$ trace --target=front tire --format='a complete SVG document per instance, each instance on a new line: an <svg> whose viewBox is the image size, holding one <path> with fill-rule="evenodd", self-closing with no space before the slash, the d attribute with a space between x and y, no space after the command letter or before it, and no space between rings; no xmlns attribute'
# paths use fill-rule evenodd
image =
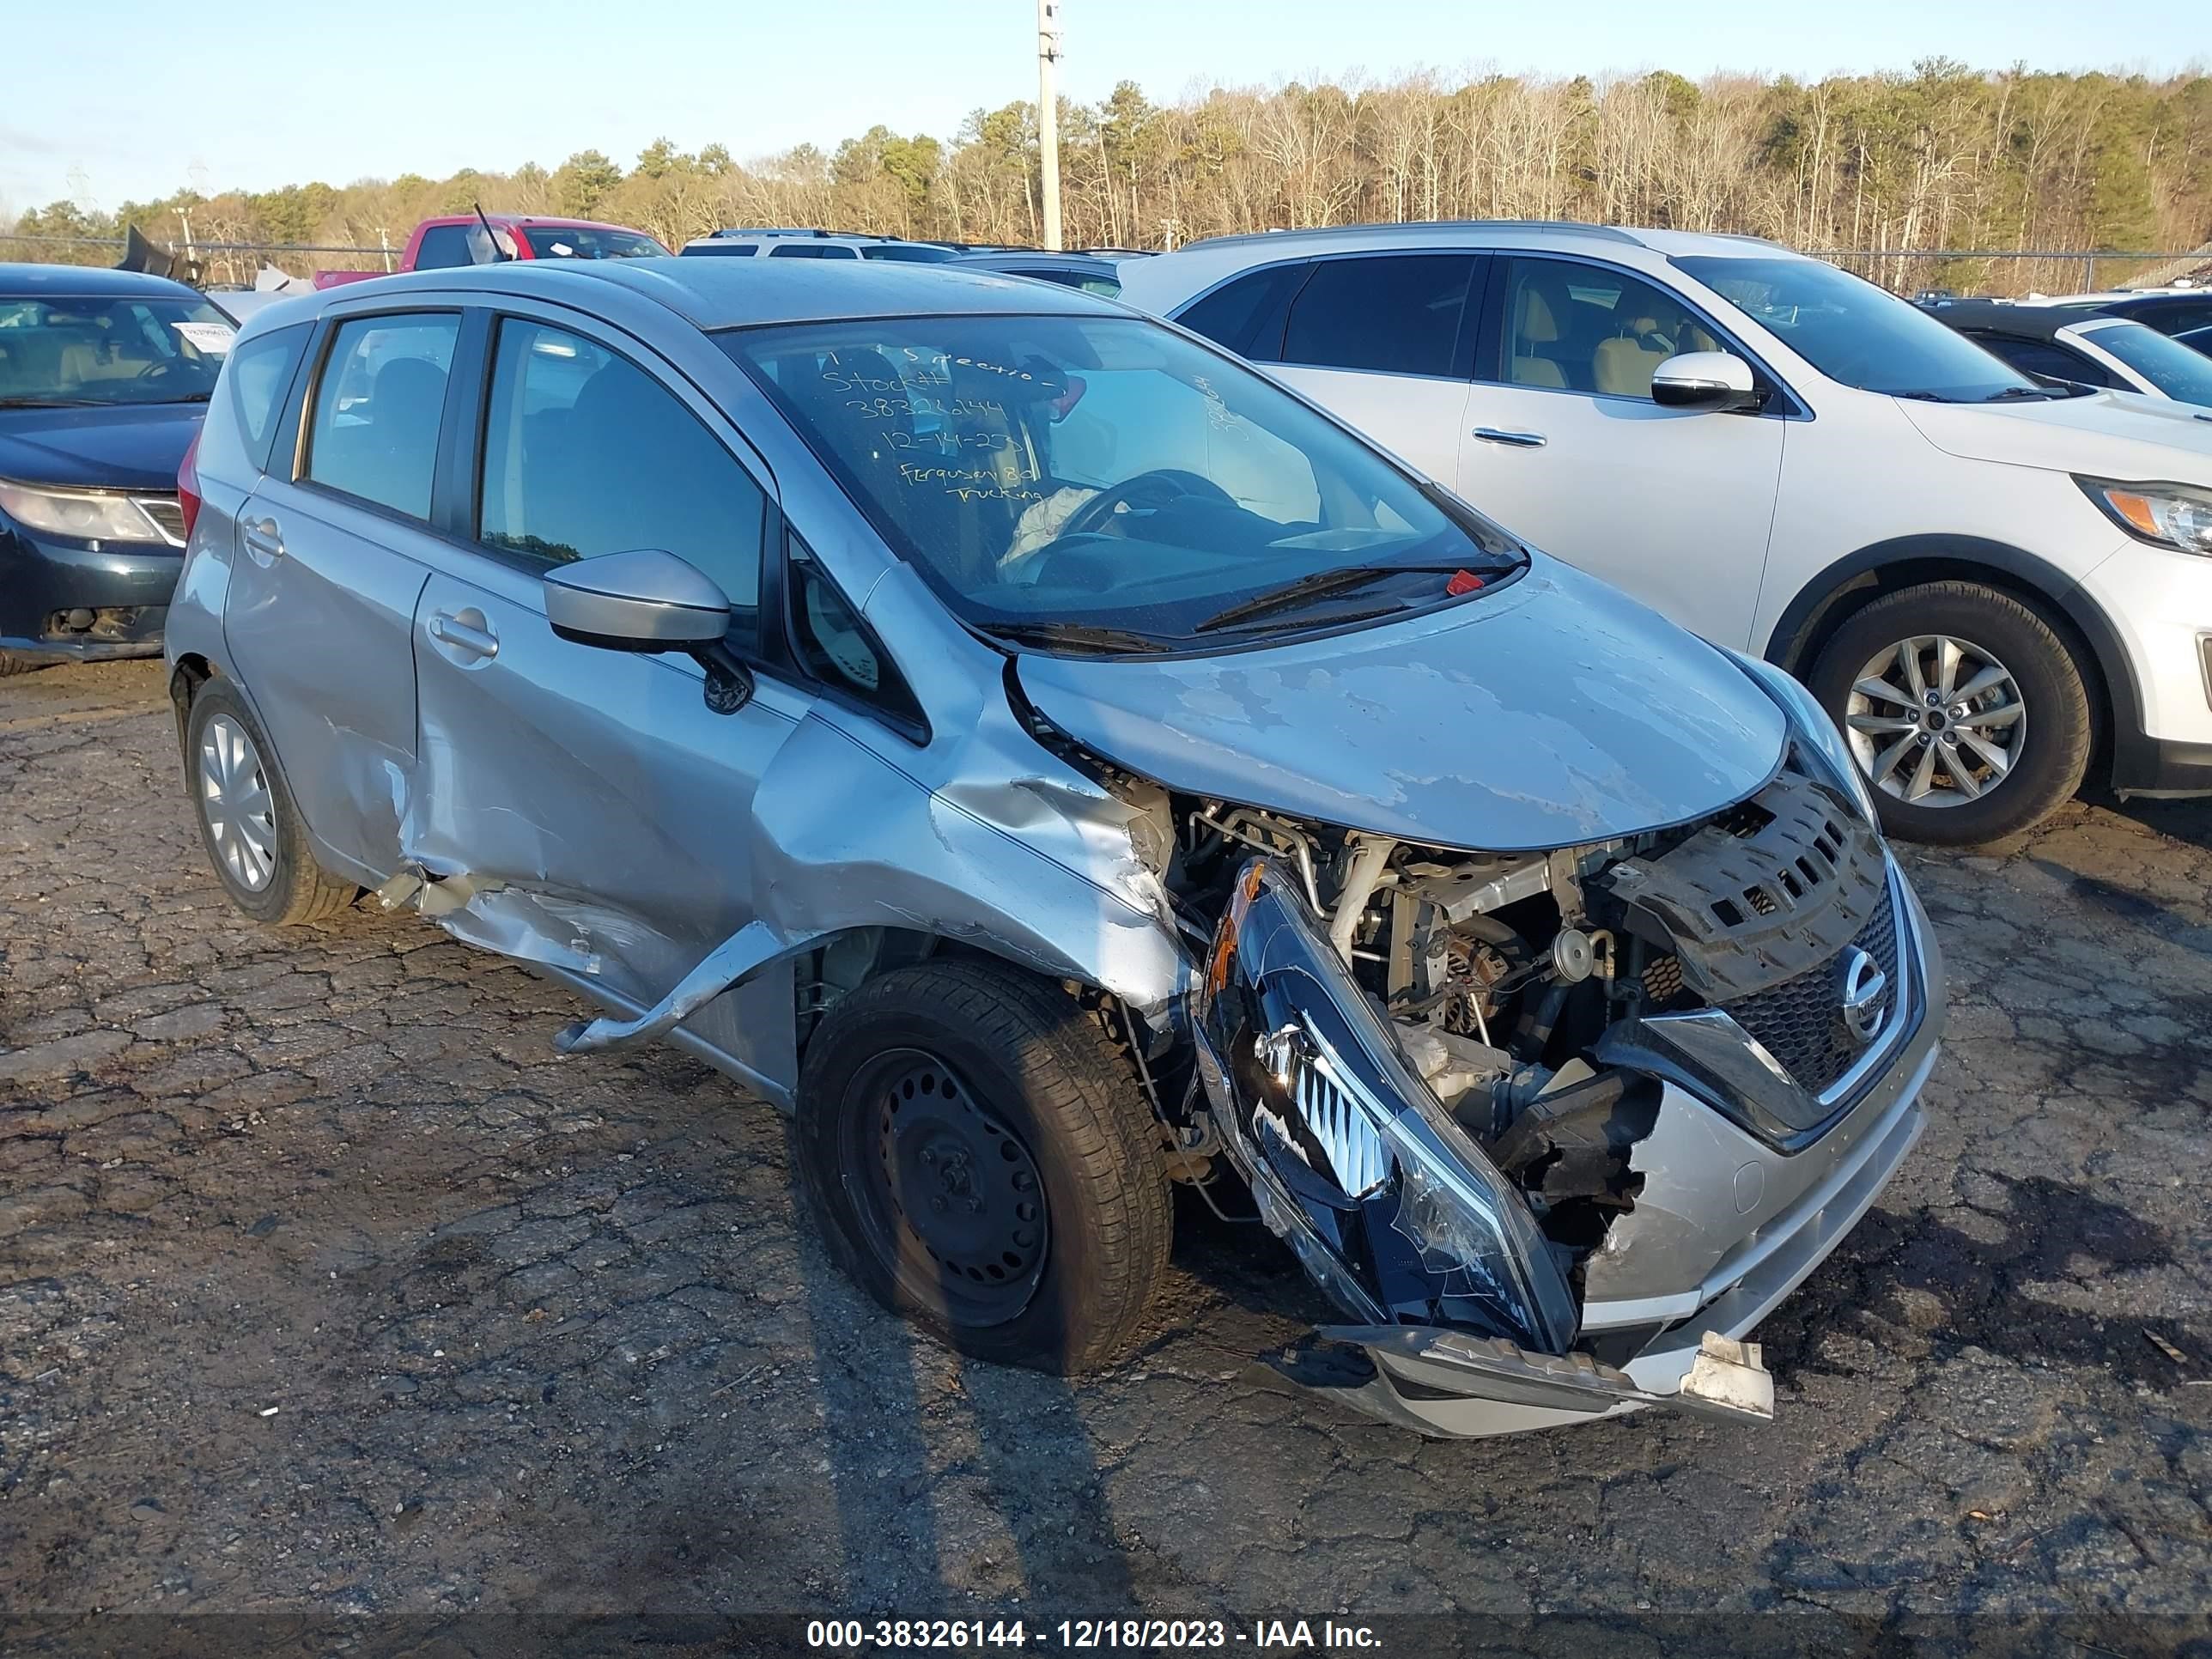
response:
<svg viewBox="0 0 2212 1659"><path fill-rule="evenodd" d="M349 907L360 888L327 875L314 861L300 815L273 757L269 741L243 700L226 680L205 680L194 693L185 726L184 765L185 781L210 860L232 904L252 919L268 925L284 926L324 920Z"/></svg>
<svg viewBox="0 0 2212 1659"><path fill-rule="evenodd" d="M0 650L0 678L32 672L40 669L57 665L62 659L35 656L19 652Z"/></svg>
<svg viewBox="0 0 2212 1659"><path fill-rule="evenodd" d="M892 970L839 1001L811 1038L800 1078L795 1128L797 1162L808 1201L840 1266L872 1296L966 1354L1066 1375L1109 1366L1131 1348L1167 1260L1173 1210L1147 1105L1106 1033L1060 988L992 963L944 959Z"/></svg>
<svg viewBox="0 0 2212 1659"><path fill-rule="evenodd" d="M1874 789L1885 830L1903 839L1964 847L1994 841L2031 828L2079 791L2086 775L2093 735L2093 717L2083 676L2066 643L2041 616L2010 595L1970 581L1942 581L1905 588L1875 601L1848 619L1823 647L1807 679L1815 696L1838 723Z"/></svg>

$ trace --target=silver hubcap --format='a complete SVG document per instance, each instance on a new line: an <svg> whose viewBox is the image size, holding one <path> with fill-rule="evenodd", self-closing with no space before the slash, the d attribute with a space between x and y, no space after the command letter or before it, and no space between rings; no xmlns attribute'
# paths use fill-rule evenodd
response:
<svg viewBox="0 0 2212 1659"><path fill-rule="evenodd" d="M258 750L243 727L228 715L216 714L204 727L199 753L198 777L201 809L217 860L239 886L257 892L267 886L273 874L275 834L271 794Z"/></svg>
<svg viewBox="0 0 2212 1659"><path fill-rule="evenodd" d="M1919 807L1952 807L1978 799L2008 778L2024 750L2027 728L2024 701L2012 674L1995 655L1972 642L1942 635L1905 639L1880 653L1861 669L1846 702L1845 735L1863 769L1881 792Z"/></svg>

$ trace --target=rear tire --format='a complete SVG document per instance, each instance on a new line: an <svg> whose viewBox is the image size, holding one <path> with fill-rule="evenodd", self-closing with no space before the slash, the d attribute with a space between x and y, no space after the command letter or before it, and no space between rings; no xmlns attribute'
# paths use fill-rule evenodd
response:
<svg viewBox="0 0 2212 1659"><path fill-rule="evenodd" d="M225 680L213 678L195 690L185 725L184 775L209 859L231 902L246 915L269 926L288 926L325 920L350 907L361 890L356 884L331 877L315 862L298 811L266 737L240 696Z"/></svg>
<svg viewBox="0 0 2212 1659"><path fill-rule="evenodd" d="M795 1126L797 1162L808 1201L840 1266L875 1298L968 1355L1057 1373L1079 1374L1113 1364L1132 1346L1167 1260L1173 1209L1147 1104L1106 1033L1059 987L992 963L944 959L888 971L841 1000L811 1036L801 1072Z"/></svg>
<svg viewBox="0 0 2212 1659"><path fill-rule="evenodd" d="M1938 845L1966 846L1994 841L2029 829L2080 791L2088 763L2094 725L2084 678L2066 643L2040 615L2008 593L1968 581L1941 581L1905 588L1875 601L1850 617L1826 642L1806 678L1819 701L1843 728L1864 774L1871 777L1884 830L1897 837Z"/></svg>

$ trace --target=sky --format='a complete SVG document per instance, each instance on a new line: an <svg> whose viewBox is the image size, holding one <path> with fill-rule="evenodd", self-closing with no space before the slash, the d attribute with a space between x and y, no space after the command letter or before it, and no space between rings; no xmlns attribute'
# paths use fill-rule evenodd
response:
<svg viewBox="0 0 2212 1659"><path fill-rule="evenodd" d="M663 135L687 151L720 141L741 161L810 141L827 148L875 123L950 138L970 109L1036 97L1035 0L811 0L799 5L748 0L372 0L349 6L98 0L99 27L9 32L6 97L0 100L0 207L11 213L69 196L98 210L191 187L206 193L295 183L556 164L576 149L596 148L624 164ZM2136 0L2111 9L2052 0L1855 0L1850 5L1583 0L1566 7L1480 0L1061 0L1064 94L1091 102L1126 77L1163 103L1212 84L1256 85L1416 69L1562 75L1671 70L1695 79L1720 69L1817 76L1896 68L1938 54L1984 68L2121 69L2157 75L2212 62L2212 6L2204 0ZM124 78L118 52L144 76Z"/></svg>

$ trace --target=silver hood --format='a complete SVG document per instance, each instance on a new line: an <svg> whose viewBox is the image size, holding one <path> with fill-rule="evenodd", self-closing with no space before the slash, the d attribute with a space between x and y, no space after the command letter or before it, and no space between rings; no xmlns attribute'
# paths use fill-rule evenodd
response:
<svg viewBox="0 0 2212 1659"><path fill-rule="evenodd" d="M1017 670L1024 693L1048 721L1099 755L1173 789L1427 844L1492 852L1548 849L1670 826L1712 813L1760 788L1778 766L1787 728L1778 705L1723 654L1611 587L1540 555L1524 577L1491 596L1352 633L1198 659L1022 657Z"/></svg>

